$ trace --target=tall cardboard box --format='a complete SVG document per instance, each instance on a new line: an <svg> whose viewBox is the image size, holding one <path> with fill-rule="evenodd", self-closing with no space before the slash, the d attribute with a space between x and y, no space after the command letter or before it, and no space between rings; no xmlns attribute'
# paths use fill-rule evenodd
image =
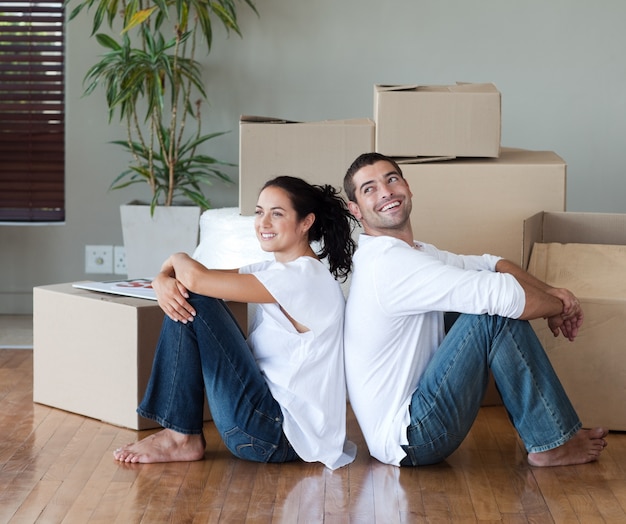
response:
<svg viewBox="0 0 626 524"><path fill-rule="evenodd" d="M239 206L241 215L254 215L258 194L266 181L277 176L284 175L300 177L313 184L330 184L340 189L347 169L359 154L374 151L374 122L370 119L329 120L303 123L265 117L243 116L240 121L240 139L239 162L240 171L239 190Z"/></svg>
<svg viewBox="0 0 626 524"><path fill-rule="evenodd" d="M556 372L585 427L601 426L613 430L626 431L626 356L624 349L624 329L626 319L626 214L580 213L544 213L536 214L524 222L524 259L528 264L528 271L550 285L570 289L580 301L584 314L584 321L576 339L572 343L561 336L555 338L548 328L545 320L534 320L532 324Z"/></svg>
<svg viewBox="0 0 626 524"><path fill-rule="evenodd" d="M493 84L477 84L461 83L453 86L374 85L374 112L376 127L376 150L388 156L409 157L498 157L500 150L501 128L501 95Z"/></svg>
<svg viewBox="0 0 626 524"><path fill-rule="evenodd" d="M151 371L154 354L164 314L155 301L107 294L77 289L69 284L34 287L33 328L34 333L33 356L33 401L131 429L140 430L158 427L156 423L138 416L136 409L144 394ZM245 304L228 303L241 326L247 326L247 311ZM205 419L210 419L210 412L206 408Z"/></svg>
<svg viewBox="0 0 626 524"><path fill-rule="evenodd" d="M401 167L413 193L413 210L411 216L414 235L418 240L434 244L439 248L461 254L479 254L488 253L501 256L521 265L522 259L523 222L529 216L540 211L564 211L566 195L566 163L555 152L503 148L500 157L496 159L463 159L402 165Z"/></svg>

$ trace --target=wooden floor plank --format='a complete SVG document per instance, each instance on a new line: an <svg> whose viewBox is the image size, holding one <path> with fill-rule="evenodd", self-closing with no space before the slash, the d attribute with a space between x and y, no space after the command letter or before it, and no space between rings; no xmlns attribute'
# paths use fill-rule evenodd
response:
<svg viewBox="0 0 626 524"><path fill-rule="evenodd" d="M399 494L401 518L401 522L410 522L423 521L426 517L426 512L423 499L424 493L420 482L421 468L387 468L392 474L397 475L397 480L398 484L397 489Z"/></svg>
<svg viewBox="0 0 626 524"><path fill-rule="evenodd" d="M143 517L148 507L153 504L158 508L158 503L152 498L155 492L163 469L162 465L156 464L138 465L140 464L120 464L119 468L126 473L131 472L136 474L128 492L124 498L122 506L114 522L121 524L142 522ZM169 514L169 509L164 510Z"/></svg>
<svg viewBox="0 0 626 524"><path fill-rule="evenodd" d="M376 522L400 522L402 514L407 512L406 505L406 498L400 483L398 482L400 473L399 468L391 468L378 462L374 462L370 465L372 472L372 484L374 499L374 517Z"/></svg>
<svg viewBox="0 0 626 524"><path fill-rule="evenodd" d="M280 465L275 465L280 471L276 480L276 484L275 503L272 511L271 524L276 524L288 522L292 519L294 515L298 515L299 510L302 499L302 494L308 492L303 483L304 478L301 473L300 468L293 464L287 464L285 468ZM319 478L323 474L321 469L316 473L312 473L305 479L312 479L313 482L320 482Z"/></svg>
<svg viewBox="0 0 626 524"><path fill-rule="evenodd" d="M286 522L297 517L297 522L323 522L324 516L325 486L325 473L322 465L316 464L306 464L304 471L297 467L300 477L296 482L299 489L298 506L297 513L290 515L285 513ZM291 489L287 495L287 501L291 495ZM281 500L279 504L284 504L286 500ZM302 470L304 474L300 473Z"/></svg>
<svg viewBox="0 0 626 524"><path fill-rule="evenodd" d="M225 446L219 439L216 431L210 431L208 427L205 431L208 449L206 462L211 466L207 469L206 483L198 501L196 513L193 522L200 524L204 522L218 522L221 517L223 504L230 487L231 482L236 461L232 460Z"/></svg>
<svg viewBox="0 0 626 524"><path fill-rule="evenodd" d="M343 468L333 471L323 468L323 482L325 483L324 504L324 521L328 523L338 523L343 524L345 521L345 517L348 513L350 502L350 477L348 468Z"/></svg>
<svg viewBox="0 0 626 524"><path fill-rule="evenodd" d="M273 510L277 499L276 495L278 486L278 479L281 473L281 465L277 464L265 464L256 469L256 473L251 491L250 501L246 513L245 522L252 524L268 524L272 522Z"/></svg>
<svg viewBox="0 0 626 524"><path fill-rule="evenodd" d="M323 522L327 524L441 522L517 523L626 522L626 433L610 433L609 446L598 463L558 468L533 468L527 464L525 452L502 407L482 408L469 436L447 461L430 467L398 468L381 464L369 456L352 412L348 410L348 434L359 450L355 463L333 472L318 464L294 463L280 465L250 463L234 458L224 445L211 421L205 424L206 449L205 460L183 464L119 464L111 457L115 448L151 434L154 430L140 432L118 427L32 402L32 350L0 350L0 522L31 524L37 522L128 523L193 522L198 524L235 522L264 523Z"/></svg>
<svg viewBox="0 0 626 524"><path fill-rule="evenodd" d="M48 481L42 480L35 485L29 492L26 498L22 501L20 505L11 517L11 522L16 523L21 522L26 524L36 522L50 502L52 498L59 488L61 481ZM0 517L2 522L8 522L9 518Z"/></svg>

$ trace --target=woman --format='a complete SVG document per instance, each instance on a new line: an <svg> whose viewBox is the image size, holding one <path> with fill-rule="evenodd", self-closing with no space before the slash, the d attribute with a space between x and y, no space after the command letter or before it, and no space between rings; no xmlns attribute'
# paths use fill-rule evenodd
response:
<svg viewBox="0 0 626 524"><path fill-rule="evenodd" d="M319 461L334 470L353 461L356 447L345 436L345 384L343 362L343 324L344 296L335 277L346 278L351 268L351 259L355 246L351 236L352 218L338 192L330 186L313 186L298 178L282 176L267 182L259 195L255 219L256 234L263 250L274 253L274 259L230 271L208 269L181 252L170 257L153 283L160 306L166 314L146 394L137 411L140 415L156 421L165 428L145 439L114 451L115 459L124 462L194 461L204 458L203 411L205 390L216 427L229 450L240 458L260 462ZM259 304L247 343L223 300ZM317 255L311 246L311 242L321 242L321 251ZM319 258L327 258L329 271Z"/></svg>

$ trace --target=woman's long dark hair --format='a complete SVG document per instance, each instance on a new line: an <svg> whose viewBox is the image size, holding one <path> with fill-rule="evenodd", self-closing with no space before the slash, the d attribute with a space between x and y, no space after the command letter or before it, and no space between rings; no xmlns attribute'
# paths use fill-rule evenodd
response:
<svg viewBox="0 0 626 524"><path fill-rule="evenodd" d="M287 193L299 219L303 219L310 213L315 214L315 220L308 232L309 243L316 241L320 243L322 249L316 254L322 259L327 259L331 273L338 279L345 280L352 269L352 256L356 248L356 244L352 237L352 232L357 222L349 211L344 200L339 194L339 190L330 185L313 185L300 178L288 176L280 176L266 182L263 188L272 187L277 187L282 189Z"/></svg>

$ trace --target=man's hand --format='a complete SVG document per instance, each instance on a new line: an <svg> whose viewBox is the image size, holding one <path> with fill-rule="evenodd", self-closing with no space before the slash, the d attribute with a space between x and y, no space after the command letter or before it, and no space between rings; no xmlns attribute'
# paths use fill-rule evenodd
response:
<svg viewBox="0 0 626 524"><path fill-rule="evenodd" d="M189 295L187 290L177 279L166 272L160 272L151 284L154 289L157 297L158 304L167 316L174 321L185 323L193 321L196 311L188 302Z"/></svg>
<svg viewBox="0 0 626 524"><path fill-rule="evenodd" d="M561 288L553 288L547 292L560 299L563 304L563 309L562 313L548 318L548 324L555 337L562 333L564 337L571 341L575 339L582 324L584 317L582 309L578 300L569 290Z"/></svg>
<svg viewBox="0 0 626 524"><path fill-rule="evenodd" d="M563 313L566 318L571 318L577 316L581 311L579 302L575 295L570 291L564 288L551 288L546 292L558 298L562 301L563 305Z"/></svg>

